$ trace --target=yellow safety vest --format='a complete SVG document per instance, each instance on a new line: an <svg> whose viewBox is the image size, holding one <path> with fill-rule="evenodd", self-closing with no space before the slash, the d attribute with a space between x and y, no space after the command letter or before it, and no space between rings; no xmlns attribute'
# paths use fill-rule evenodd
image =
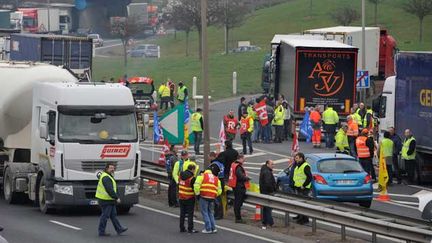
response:
<svg viewBox="0 0 432 243"><path fill-rule="evenodd" d="M339 121L339 117L336 111L333 110L333 108L327 108L322 115L322 119L326 125L333 125L338 123Z"/></svg>
<svg viewBox="0 0 432 243"><path fill-rule="evenodd" d="M345 148L348 147L349 147L348 138L345 132L341 129L339 129L335 137L336 142L335 143L336 147L341 151L345 151Z"/></svg>
<svg viewBox="0 0 432 243"><path fill-rule="evenodd" d="M272 125L279 126L283 126L284 124L284 114L285 110L282 106L278 106L275 110L275 114L274 118L272 122Z"/></svg>
<svg viewBox="0 0 432 243"><path fill-rule="evenodd" d="M383 138L382 142L381 140L381 144L380 148L383 152L383 156L386 157L392 157L393 155L393 148L394 144L392 140L387 138Z"/></svg>
<svg viewBox="0 0 432 243"><path fill-rule="evenodd" d="M401 153L402 153L402 159L407 160L415 160L416 156L416 150L414 150L413 154L409 155L407 154L408 152L411 141L415 141L415 139L416 138L412 137L408 139L405 139L405 141L404 141Z"/></svg>
<svg viewBox="0 0 432 243"><path fill-rule="evenodd" d="M302 187L307 178L306 174L304 172L305 167L307 166L311 167L310 166L307 162L303 162L303 163L300 167L296 166L294 170L293 180L294 182L294 186L299 188ZM309 183L306 187L307 189L311 188L311 183Z"/></svg>
<svg viewBox="0 0 432 243"><path fill-rule="evenodd" d="M373 112L370 108L369 110L367 110L365 117L364 115L363 123L363 127L366 128L370 129L374 127L374 123ZM367 114L368 114L372 115L369 117L371 118L370 125L372 127L366 127L367 125L367 116L368 118Z"/></svg>
<svg viewBox="0 0 432 243"><path fill-rule="evenodd" d="M184 101L185 97L185 94L186 86L183 85L182 87L178 87L177 95L177 99L180 101Z"/></svg>
<svg viewBox="0 0 432 243"><path fill-rule="evenodd" d="M193 132L202 132L203 130L203 128L201 126L200 120L202 116L200 113L196 112L192 114L191 123L191 128Z"/></svg>
<svg viewBox="0 0 432 243"><path fill-rule="evenodd" d="M160 95L162 96L160 97L170 97L170 88L166 85L162 84L159 89L159 91L158 89Z"/></svg>
<svg viewBox="0 0 432 243"><path fill-rule="evenodd" d="M355 120L360 127L362 124L362 120L360 115L356 112L352 114L351 115L354 121Z"/></svg>
<svg viewBox="0 0 432 243"><path fill-rule="evenodd" d="M114 200L107 192L103 184L103 178L105 177L109 177L111 180L113 185L114 191L115 192L117 193L117 187L115 179L109 174L105 172L103 172L99 179L99 181L98 183L95 197L98 199L105 200Z"/></svg>

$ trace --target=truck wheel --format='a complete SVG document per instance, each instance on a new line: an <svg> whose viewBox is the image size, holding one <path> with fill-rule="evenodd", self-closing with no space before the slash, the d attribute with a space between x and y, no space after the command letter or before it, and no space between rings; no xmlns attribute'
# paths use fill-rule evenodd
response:
<svg viewBox="0 0 432 243"><path fill-rule="evenodd" d="M47 205L46 201L45 184L45 180L43 175L40 180L38 191L38 199L39 207L40 211L44 214L49 214L53 212L55 210L48 205Z"/></svg>
<svg viewBox="0 0 432 243"><path fill-rule="evenodd" d="M368 201L360 202L359 204L361 207L370 208L372 203L372 200Z"/></svg>
<svg viewBox="0 0 432 243"><path fill-rule="evenodd" d="M13 181L10 169L8 168L7 168L4 174L4 178L3 189L4 197L7 203L12 204L13 204L17 203L21 201L23 197L22 193L14 192L13 189Z"/></svg>

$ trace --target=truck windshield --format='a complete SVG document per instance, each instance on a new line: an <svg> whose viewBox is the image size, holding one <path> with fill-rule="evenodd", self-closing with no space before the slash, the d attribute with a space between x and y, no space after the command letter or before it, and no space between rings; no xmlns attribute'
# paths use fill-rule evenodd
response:
<svg viewBox="0 0 432 243"><path fill-rule="evenodd" d="M59 142L80 143L89 143L93 144L100 143L111 143L134 142L138 141L135 113L128 111L81 111L79 112L59 112L59 119L58 123L59 137Z"/></svg>
<svg viewBox="0 0 432 243"><path fill-rule="evenodd" d="M144 96L148 96L152 94L154 90L154 88L152 84L140 83L130 83L128 87L129 87L133 95L137 97Z"/></svg>

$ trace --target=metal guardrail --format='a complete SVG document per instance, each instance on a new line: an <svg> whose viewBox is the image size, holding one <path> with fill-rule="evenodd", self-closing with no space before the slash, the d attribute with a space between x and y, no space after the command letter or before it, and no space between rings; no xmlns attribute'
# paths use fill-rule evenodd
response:
<svg viewBox="0 0 432 243"><path fill-rule="evenodd" d="M245 202L256 205L267 206L285 212L285 218L286 224L289 224L289 213L306 215L312 219L312 231L316 233L317 225L317 220L333 223L341 226L341 234L342 240L346 240L346 227L357 229L372 233L372 242L377 242L377 235L381 235L403 240L410 242L432 242L432 227L428 222L411 218L348 205L302 197L284 195L281 197L266 195L257 193L247 192L247 197ZM166 173L160 165L144 162L141 172L141 177L163 183L169 183Z"/></svg>

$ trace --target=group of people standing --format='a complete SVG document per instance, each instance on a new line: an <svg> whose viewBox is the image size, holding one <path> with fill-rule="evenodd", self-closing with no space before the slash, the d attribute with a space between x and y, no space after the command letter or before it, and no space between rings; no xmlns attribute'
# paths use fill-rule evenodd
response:
<svg viewBox="0 0 432 243"><path fill-rule="evenodd" d="M174 107L174 100L176 99L178 103L182 103L187 99L188 95L188 90L186 86L182 81L179 82L176 90L176 85L172 80L168 79L167 82L161 84L158 89L158 93L160 100L160 109L164 109L167 110Z"/></svg>

